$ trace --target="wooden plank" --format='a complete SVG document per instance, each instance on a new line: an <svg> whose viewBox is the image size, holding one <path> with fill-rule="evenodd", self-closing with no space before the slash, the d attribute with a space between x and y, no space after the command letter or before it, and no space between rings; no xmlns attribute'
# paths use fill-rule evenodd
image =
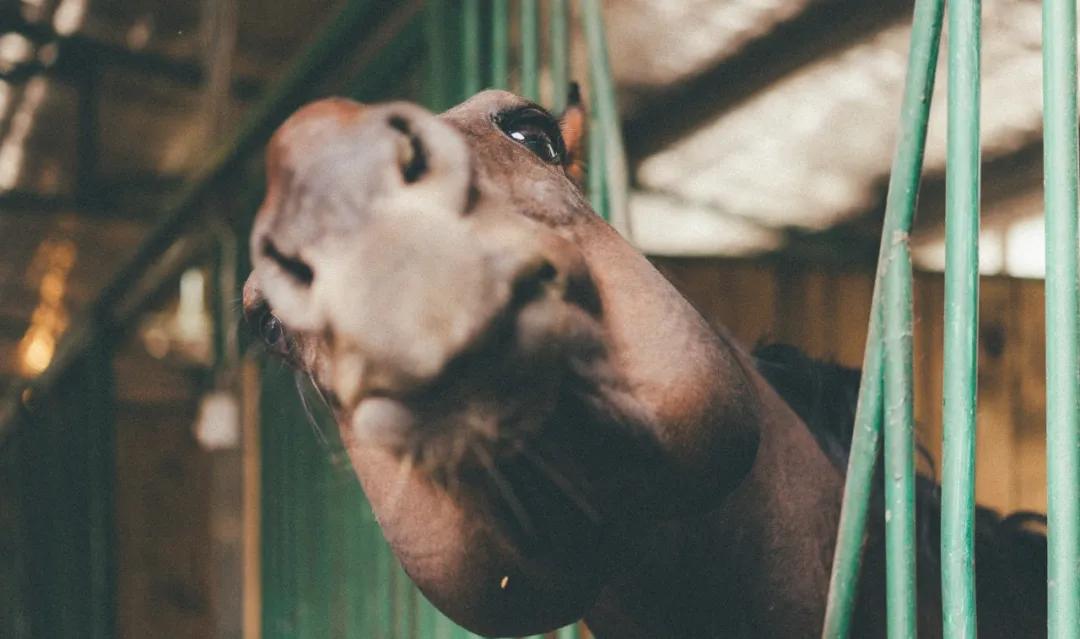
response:
<svg viewBox="0 0 1080 639"><path fill-rule="evenodd" d="M729 329L745 346L751 348L759 343L775 340L777 312L777 282L774 269L764 264L745 263L736 265L736 279L731 288L732 294L728 302L734 313Z"/></svg>
<svg viewBox="0 0 1080 639"><path fill-rule="evenodd" d="M1012 502L1014 509L1046 512L1045 378L1045 315L1043 282L1039 280L1016 280L1012 288L1012 314L1010 326L1010 337L1016 345L1010 360L1009 372L1011 380L1009 392L1013 398L1011 415L1014 426L1013 456L1015 460L1015 479L1013 487Z"/></svg>
<svg viewBox="0 0 1080 639"><path fill-rule="evenodd" d="M981 504L1005 512L1012 510L1014 466L1013 445L1013 428L1009 378L1009 362L1016 347L1008 333L1012 308L1011 282L1004 278L982 278L980 295L979 322L977 437L976 460L976 500Z"/></svg>
<svg viewBox="0 0 1080 639"><path fill-rule="evenodd" d="M261 625L261 605L262 601L261 582L261 452L259 432L259 411L260 395L259 364L246 358L241 367L242 439L243 502L242 507L243 533L243 620L242 633L243 639L258 639L262 636Z"/></svg>
<svg viewBox="0 0 1080 639"><path fill-rule="evenodd" d="M920 470L940 480L940 464L942 443L943 353L944 284L941 274L920 274L916 279L915 340L914 369L917 386L915 390L915 411L917 443L928 453L933 461L933 472L922 466Z"/></svg>
<svg viewBox="0 0 1080 639"><path fill-rule="evenodd" d="M792 265L778 269L777 297L776 308L778 313L777 328L778 340L798 347L812 358L830 359L830 322L828 294L829 277L823 270L807 265Z"/></svg>
<svg viewBox="0 0 1080 639"><path fill-rule="evenodd" d="M835 362L851 368L861 368L864 354L873 290L873 274L868 272L844 272L831 275L828 285L828 300L832 306L831 316L830 352Z"/></svg>
<svg viewBox="0 0 1080 639"><path fill-rule="evenodd" d="M210 589L211 541L208 505L210 486L210 459L194 442L191 426L195 418L194 393L187 409L150 416L123 403L117 406L116 455L117 477L117 533L119 562L117 579L118 597L118 635L126 637L154 637L199 638L213 635L214 623Z"/></svg>

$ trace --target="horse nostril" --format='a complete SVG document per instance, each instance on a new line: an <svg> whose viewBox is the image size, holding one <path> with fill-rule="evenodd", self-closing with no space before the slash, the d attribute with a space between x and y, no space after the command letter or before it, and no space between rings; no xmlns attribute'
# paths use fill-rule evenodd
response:
<svg viewBox="0 0 1080 639"><path fill-rule="evenodd" d="M418 136L412 132L408 122L400 116L392 116L388 122L389 126L404 135L399 153L399 160L403 178L406 183L414 183L422 177L428 169L426 152Z"/></svg>
<svg viewBox="0 0 1080 639"><path fill-rule="evenodd" d="M555 266L548 259L540 259L529 264L521 270L515 279L511 302L511 306L516 307L522 306L540 295L546 285L557 278L558 272Z"/></svg>
<svg viewBox="0 0 1080 639"><path fill-rule="evenodd" d="M313 280L314 274L312 268L299 258L285 255L268 239L263 242L263 255L275 262L283 271L289 275L299 283L305 287L310 286Z"/></svg>

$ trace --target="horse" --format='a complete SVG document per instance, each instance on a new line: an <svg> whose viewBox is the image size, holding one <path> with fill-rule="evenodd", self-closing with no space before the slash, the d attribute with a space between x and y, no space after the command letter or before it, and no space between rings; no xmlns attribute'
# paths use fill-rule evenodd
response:
<svg viewBox="0 0 1080 639"><path fill-rule="evenodd" d="M405 571L429 600L456 623L485 636L521 636L547 631L583 619L598 639L714 637L814 637L820 633L841 501L851 409L817 411L858 384L858 373L821 367L777 348L754 355L723 329L714 329L658 270L589 207L581 185L586 113L575 91L564 113L556 115L510 92L488 90L439 115L405 101L366 105L334 97L306 105L275 131L266 151L267 190L250 235L252 271L243 289L244 314L269 350L312 379L334 414L351 463L386 538ZM1045 632L1045 537L1020 523L981 510L979 532L979 626L982 637L1033 637ZM880 502L869 528L853 630L855 637L884 637L884 553ZM920 635L940 636L939 568L924 559L919 575ZM922 483L919 513L924 525L937 513L933 484Z"/></svg>

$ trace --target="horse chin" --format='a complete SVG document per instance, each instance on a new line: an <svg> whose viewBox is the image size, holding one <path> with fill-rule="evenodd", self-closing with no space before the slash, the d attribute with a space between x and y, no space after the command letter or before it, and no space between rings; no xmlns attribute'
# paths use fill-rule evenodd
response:
<svg viewBox="0 0 1080 639"><path fill-rule="evenodd" d="M605 530L587 491L575 483L575 474L559 466L550 449L562 444L549 430L550 421L560 418L558 379L514 380L515 393L508 396L482 383L481 362L462 359L456 374L439 383L466 385L471 392L463 401L453 388L433 386L430 392L417 392L408 397L365 396L342 422L352 446L394 461L382 475L385 487L370 486L381 526L409 575L437 606L462 625L488 636L523 636L544 632L579 619L594 599L606 573L602 566ZM435 499L445 510L423 508L411 494L413 490L423 494L450 494L451 500ZM515 357L487 369L502 374ZM421 488L406 483L405 477L416 477ZM459 397L452 405L447 398Z"/></svg>

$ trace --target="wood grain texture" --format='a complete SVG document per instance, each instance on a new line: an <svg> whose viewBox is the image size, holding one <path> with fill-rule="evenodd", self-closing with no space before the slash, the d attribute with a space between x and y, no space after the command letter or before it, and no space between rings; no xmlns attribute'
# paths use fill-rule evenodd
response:
<svg viewBox="0 0 1080 639"><path fill-rule="evenodd" d="M982 279L980 328L978 437L976 493L979 503L1003 512L1026 510L1045 511L1045 343L1042 281L994 277ZM873 274L870 270L826 271L817 266L761 260L747 261L666 258L656 263L713 326L725 326L748 348L761 341L778 341L796 345L812 356L854 367L861 364L873 287ZM920 471L939 480L942 430L943 279L939 273L917 273L915 280L915 321L914 358L916 431L919 444L931 460L918 462Z"/></svg>

